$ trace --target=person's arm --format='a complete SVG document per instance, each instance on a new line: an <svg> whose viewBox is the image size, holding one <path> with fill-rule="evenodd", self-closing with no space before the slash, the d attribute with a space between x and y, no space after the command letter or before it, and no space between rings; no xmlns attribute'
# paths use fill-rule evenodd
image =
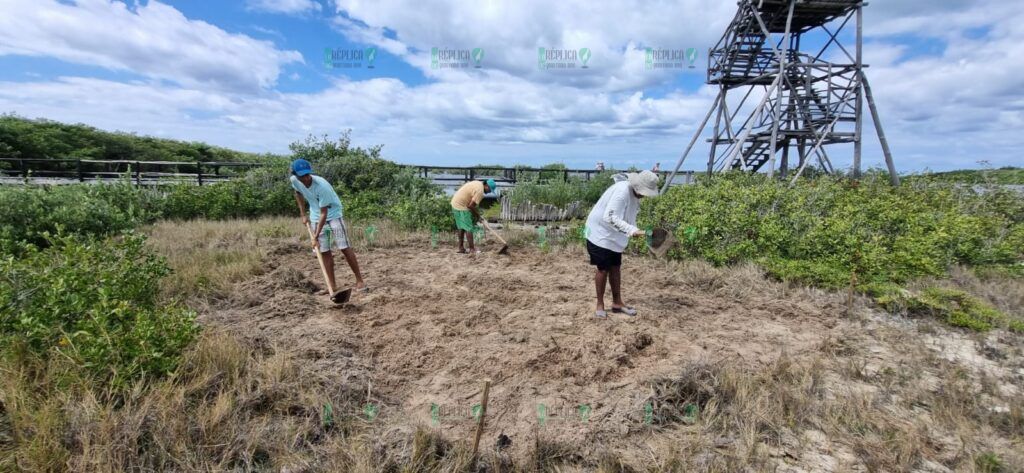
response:
<svg viewBox="0 0 1024 473"><path fill-rule="evenodd" d="M640 229L623 218L631 190L627 186L614 191L610 198L602 217L603 221L607 223L620 232L627 234L632 237L644 236L645 232Z"/></svg>
<svg viewBox="0 0 1024 473"><path fill-rule="evenodd" d="M303 223L307 226L310 224L309 218L306 214L306 205L305 200L299 192L295 191L294 193L296 202L298 207L300 211L300 215Z"/></svg>
<svg viewBox="0 0 1024 473"><path fill-rule="evenodd" d="M473 217L474 222L479 220L480 218L478 203L472 200L467 207L471 213Z"/></svg>

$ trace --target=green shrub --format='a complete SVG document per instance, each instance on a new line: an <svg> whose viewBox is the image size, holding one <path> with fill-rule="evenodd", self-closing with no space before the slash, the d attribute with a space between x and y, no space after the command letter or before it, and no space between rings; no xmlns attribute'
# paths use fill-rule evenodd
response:
<svg viewBox="0 0 1024 473"><path fill-rule="evenodd" d="M835 288L848 285L854 271L860 284L895 282L900 284L921 276L942 276L952 264L1018 266L1024 258L1024 238L1016 211L1024 200L1020 195L985 193L951 185L920 182L894 189L876 175L859 182L826 177L800 181L793 187L781 181L766 181L762 175L733 174L702 181L696 185L674 187L658 199L643 199L639 226L653 225L675 228L680 244L669 254L677 258L700 257L721 265L747 260L759 262L775 277Z"/></svg>
<svg viewBox="0 0 1024 473"><path fill-rule="evenodd" d="M154 217L153 207L154 197L127 184L100 185L32 186L10 186L0 187L0 253L11 253L26 243L38 246L47 246L47 235L55 235L60 231L71 234L98 236L106 235L129 229Z"/></svg>
<svg viewBox="0 0 1024 473"><path fill-rule="evenodd" d="M144 376L169 373L176 367L182 350L190 343L198 329L192 312L176 306L161 306L157 301L159 280L170 271L162 259L146 251L143 237L129 233L119 241L69 237L54 238L46 250L27 249L22 258L8 256L0 261L0 343L8 350L24 350L42 357L59 356L70 360L87 372L116 387L123 387Z"/></svg>
<svg viewBox="0 0 1024 473"><path fill-rule="evenodd" d="M518 182L515 189L508 195L512 204L517 204L528 201L537 204L548 204L560 207L564 207L573 202L581 202L588 205L592 205L598 201L605 190L614 183L611 176L615 173L609 171L592 176L589 180L571 176L568 181L563 180L560 174L557 179L543 180L539 178L533 179L525 179Z"/></svg>

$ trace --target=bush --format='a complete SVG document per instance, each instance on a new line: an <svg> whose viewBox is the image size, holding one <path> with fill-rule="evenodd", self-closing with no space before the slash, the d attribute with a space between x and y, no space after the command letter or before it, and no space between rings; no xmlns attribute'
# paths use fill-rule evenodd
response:
<svg viewBox="0 0 1024 473"><path fill-rule="evenodd" d="M514 190L508 195L512 204L517 204L528 201L537 204L548 204L560 207L564 207L573 202L581 202L588 205L593 205L598 201L605 190L613 184L612 171L593 175L590 180L574 177L570 177L568 181L563 181L562 176L545 182L538 179L520 181Z"/></svg>
<svg viewBox="0 0 1024 473"><path fill-rule="evenodd" d="M748 260L759 262L774 276L833 288L848 285L854 271L860 283L903 283L922 276L942 276L952 264L1018 266L1024 255L1018 210L1022 196L979 192L946 184L920 183L893 188L877 177L858 182L825 177L801 181L795 187L779 181L766 181L763 175L723 175L696 185L675 187L660 198L643 200L640 226L652 225L674 227L681 243L669 254L675 257L701 257L719 265Z"/></svg>
<svg viewBox="0 0 1024 473"><path fill-rule="evenodd" d="M43 358L58 356L70 360L87 372L115 387L123 387L144 376L166 374L174 369L184 348L190 343L198 329L192 312L176 306L160 306L157 301L159 280L170 272L164 260L146 251L143 236L129 234L119 241L105 241L66 236L50 240L50 247L44 250L28 249L22 258L7 257L0 261L0 338L7 350L24 351Z"/></svg>
<svg viewBox="0 0 1024 473"><path fill-rule="evenodd" d="M106 185L77 185L45 187L41 186L18 186L0 187L0 254L7 254L18 251L22 245L27 244L43 247L48 244L47 235L54 235L60 232L90 236L102 236L129 229L156 216L153 207L154 197L127 184Z"/></svg>

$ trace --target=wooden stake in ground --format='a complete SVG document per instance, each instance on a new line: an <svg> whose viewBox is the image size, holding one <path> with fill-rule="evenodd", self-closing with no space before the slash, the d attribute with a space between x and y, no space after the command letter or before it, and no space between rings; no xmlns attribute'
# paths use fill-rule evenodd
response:
<svg viewBox="0 0 1024 473"><path fill-rule="evenodd" d="M482 395L481 409L474 441L473 446L473 458L476 458L478 451L479 444L485 424L485 420L489 391L489 387L492 380L486 379Z"/></svg>

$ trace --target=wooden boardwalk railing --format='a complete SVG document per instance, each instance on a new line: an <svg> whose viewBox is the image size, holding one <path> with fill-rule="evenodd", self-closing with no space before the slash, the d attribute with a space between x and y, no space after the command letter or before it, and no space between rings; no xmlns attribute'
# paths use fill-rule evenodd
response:
<svg viewBox="0 0 1024 473"><path fill-rule="evenodd" d="M8 183L26 180L48 180L55 183L98 181L108 181L127 178L137 185L153 185L188 182L200 185L231 179L241 176L244 170L269 165L264 163L183 161L148 161L26 158L0 158L0 178L5 178ZM489 178L495 180L499 188L515 186L520 180L567 181L571 178L591 179L603 171L576 169L555 169L516 167L502 168L443 166L398 165L402 168L413 169L420 176L447 187L452 187L471 180ZM673 185L692 183L694 172L676 174ZM669 172L659 172L664 178ZM282 176L286 173L286 169L282 169Z"/></svg>

